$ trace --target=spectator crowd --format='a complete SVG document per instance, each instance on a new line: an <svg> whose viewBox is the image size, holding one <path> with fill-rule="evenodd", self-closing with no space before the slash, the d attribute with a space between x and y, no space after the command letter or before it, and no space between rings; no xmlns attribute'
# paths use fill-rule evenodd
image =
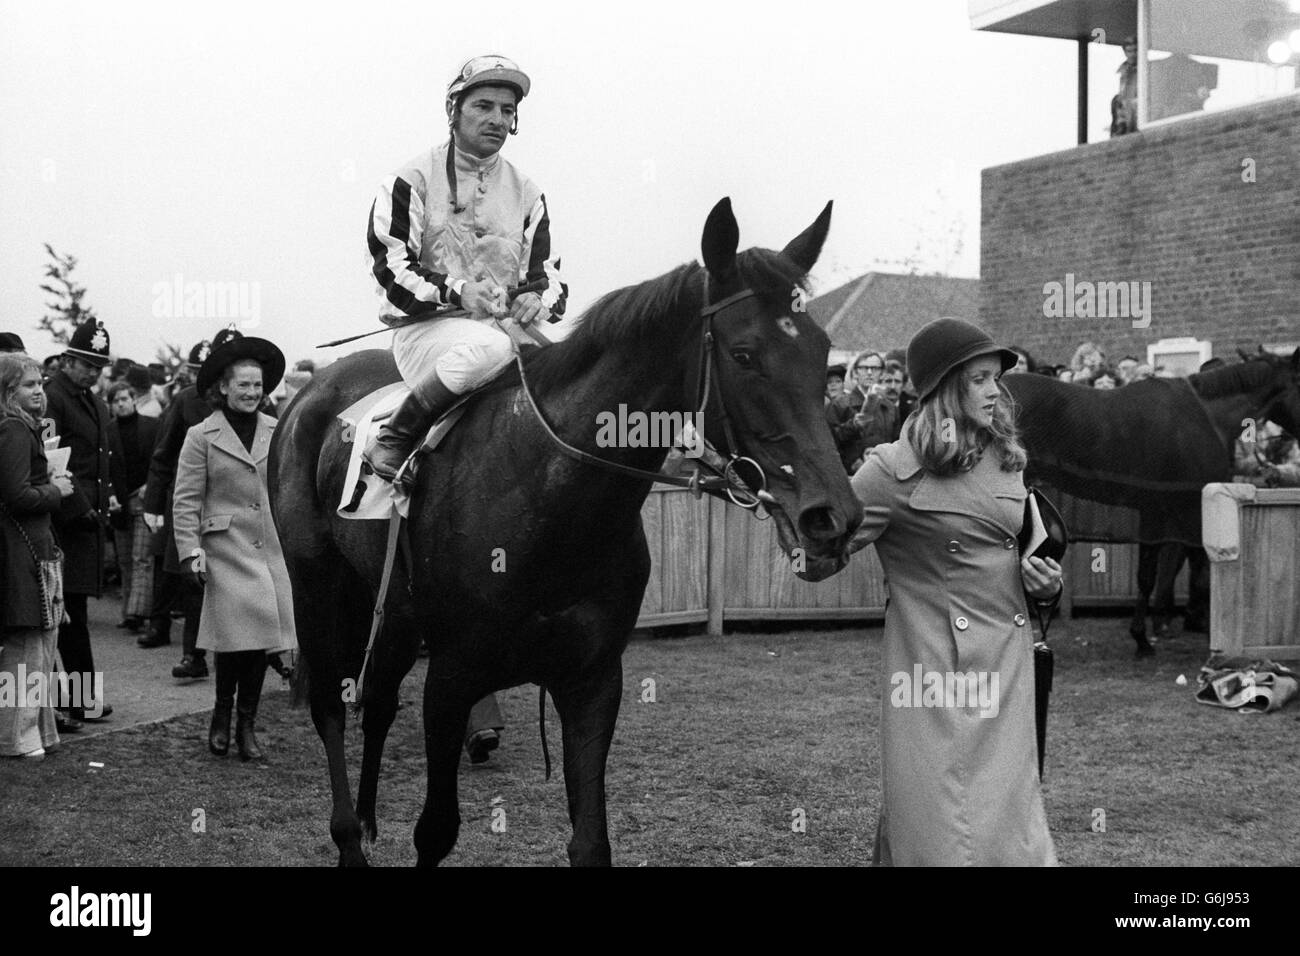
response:
<svg viewBox="0 0 1300 956"><path fill-rule="evenodd" d="M851 363L830 365L826 374L825 415L847 473L855 473L873 446L895 442L918 400L907 369L905 349L882 351L867 349L857 354ZM1112 364L1101 346L1091 340L1078 344L1068 362L1056 364L1038 362L1025 348L1009 346L1020 358L1010 373L1040 374L1079 386L1100 389L1121 388L1165 372L1127 353ZM1300 486L1300 449L1294 436L1287 435L1274 422L1256 421L1255 442L1238 441L1234 461L1235 473L1245 480L1271 486ZM1200 366L1201 373L1225 364L1224 359L1212 358Z"/></svg>
<svg viewBox="0 0 1300 956"><path fill-rule="evenodd" d="M196 345L171 373L162 363L144 364L111 356L109 332L94 319L75 328L64 351L37 364L17 333L0 333L0 591L0 672L49 675L48 693L0 708L0 756L39 757L59 745L59 735L80 732L84 723L107 720L114 711L95 667L87 604L117 586L121 596L119 628L136 634L142 650L170 646L173 617L183 618L182 656L171 675L185 682L209 677L205 650L216 649L218 682L211 749L224 755L230 736L228 724L236 686L239 693L237 744L245 760L263 757L252 731L265 668L291 675L279 652L295 647L286 575L266 497L266 460L275 419L316 370L306 359L285 376L283 358L271 343L242 336L233 326ZM199 548L198 524L211 496L233 493L237 483L241 497L255 501L257 527L241 560L226 555L227 574L220 576L223 609L207 611L215 626L202 630L207 569L177 553L175 489L189 489L180 512L190 551L221 551L208 536ZM204 423L227 429L254 466L251 478L231 479L195 451L187 468L182 452L201 444ZM244 587L233 606L231 566L247 567L252 556L273 567L276 587ZM270 604L278 625L248 637L246 624Z"/></svg>

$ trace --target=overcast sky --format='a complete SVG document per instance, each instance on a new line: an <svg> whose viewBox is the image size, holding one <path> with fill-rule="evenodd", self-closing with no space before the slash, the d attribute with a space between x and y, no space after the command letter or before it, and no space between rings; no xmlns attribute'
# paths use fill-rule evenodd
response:
<svg viewBox="0 0 1300 956"><path fill-rule="evenodd" d="M880 264L919 257L918 268L977 277L980 169L1074 145L1075 55L1072 43L973 32L962 0L899 2L714 2L611 4L499 0L458 10L446 3L223 2L200 9L169 3L34 3L0 0L0 330L18 331L38 357L55 349L34 327L44 310L42 242L80 257L76 275L111 334L115 353L150 362L161 339L187 348L235 318L196 317L159 296L173 283L243 283L260 321L244 330L275 340L289 358L336 358L346 350L314 350L316 343L377 327L375 294L364 245L367 214L378 182L415 154L446 139L442 92L465 58L498 51L518 61L534 83L504 153L544 189L575 311L614 288L648 279L698 255L701 225L714 202L729 194L740 222L742 246L779 247L809 223L828 199L836 200L830 238L813 278L820 292ZM1110 93L1120 52L1109 47L1094 58L1094 86Z"/></svg>

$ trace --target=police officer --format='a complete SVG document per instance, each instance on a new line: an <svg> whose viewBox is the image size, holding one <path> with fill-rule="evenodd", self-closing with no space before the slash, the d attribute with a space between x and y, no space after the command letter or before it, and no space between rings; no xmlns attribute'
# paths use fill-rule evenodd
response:
<svg viewBox="0 0 1300 956"><path fill-rule="evenodd" d="M88 623L87 598L102 596L108 518L128 496L122 453L109 433L110 410L92 390L102 369L109 364L109 334L100 320L90 320L77 327L46 387L47 402L46 435L58 434L60 447L71 448L68 469L73 479L74 493L64 499L55 521L55 532L64 556L65 607L69 620L59 626L58 650L64 669L88 681L95 671ZM112 713L111 706L95 707L85 698L69 709L72 720L100 720Z"/></svg>

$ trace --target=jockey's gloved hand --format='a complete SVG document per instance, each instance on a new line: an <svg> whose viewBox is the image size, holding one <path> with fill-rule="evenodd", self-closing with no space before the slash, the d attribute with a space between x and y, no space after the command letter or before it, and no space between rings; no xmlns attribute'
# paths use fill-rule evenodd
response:
<svg viewBox="0 0 1300 956"><path fill-rule="evenodd" d="M506 292L489 281L478 282L466 282L460 293L461 306L472 315L502 317L507 314Z"/></svg>

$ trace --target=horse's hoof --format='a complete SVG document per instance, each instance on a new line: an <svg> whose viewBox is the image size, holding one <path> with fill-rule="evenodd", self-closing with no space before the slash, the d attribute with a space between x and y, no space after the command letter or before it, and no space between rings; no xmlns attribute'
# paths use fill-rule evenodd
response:
<svg viewBox="0 0 1300 956"><path fill-rule="evenodd" d="M338 865L341 869L345 867L349 868L368 867L368 861L359 847L354 850L349 849L340 851L339 861Z"/></svg>
<svg viewBox="0 0 1300 956"><path fill-rule="evenodd" d="M377 839L377 823L372 819L363 819L360 821L363 839L368 843L373 845Z"/></svg>

